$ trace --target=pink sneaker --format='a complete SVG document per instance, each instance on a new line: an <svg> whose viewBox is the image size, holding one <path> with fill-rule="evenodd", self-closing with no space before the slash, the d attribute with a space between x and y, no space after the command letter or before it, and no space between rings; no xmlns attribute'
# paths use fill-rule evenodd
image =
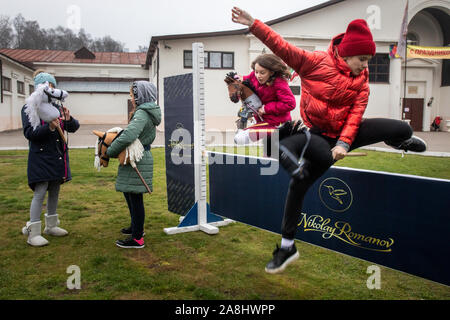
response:
<svg viewBox="0 0 450 320"><path fill-rule="evenodd" d="M144 248L145 246L143 237L140 239L135 239L131 237L124 240L117 240L116 243L117 246L123 248L133 248L137 249L140 248Z"/></svg>

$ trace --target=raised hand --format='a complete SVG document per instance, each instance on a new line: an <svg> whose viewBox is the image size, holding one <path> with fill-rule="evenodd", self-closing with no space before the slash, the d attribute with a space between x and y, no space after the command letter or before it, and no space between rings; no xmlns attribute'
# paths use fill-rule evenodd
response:
<svg viewBox="0 0 450 320"><path fill-rule="evenodd" d="M239 23L245 25L249 27L253 24L254 20L247 12L237 7L233 7L232 12L232 21L236 23Z"/></svg>
<svg viewBox="0 0 450 320"><path fill-rule="evenodd" d="M60 106L60 111L62 115L62 119L66 121L69 121L71 116L70 115L70 110L63 106L61 108Z"/></svg>
<svg viewBox="0 0 450 320"><path fill-rule="evenodd" d="M50 120L49 125L50 128L53 132L58 126L59 128L60 124L59 119L55 119L51 121Z"/></svg>

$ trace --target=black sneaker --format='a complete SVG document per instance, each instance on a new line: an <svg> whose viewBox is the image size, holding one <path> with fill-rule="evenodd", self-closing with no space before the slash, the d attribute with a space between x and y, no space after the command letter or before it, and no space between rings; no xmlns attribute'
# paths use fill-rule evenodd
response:
<svg viewBox="0 0 450 320"><path fill-rule="evenodd" d="M127 228L122 228L121 231L122 234L131 236L132 235L132 231L131 226ZM143 236L145 236L145 232L143 232Z"/></svg>
<svg viewBox="0 0 450 320"><path fill-rule="evenodd" d="M266 265L265 270L268 274L269 273L273 274L281 272L292 262L299 258L299 254L294 244L288 249L281 248L277 246L273 253L273 257L271 261Z"/></svg>
<svg viewBox="0 0 450 320"><path fill-rule="evenodd" d="M301 180L308 176L308 169L307 171L309 160L304 159L299 163L295 155L290 152L287 148L280 144L279 150L280 148L280 152L279 161L280 163L287 172L294 178Z"/></svg>
<svg viewBox="0 0 450 320"><path fill-rule="evenodd" d="M124 240L117 240L116 243L117 246L123 248L136 248L134 249L145 248L144 239L142 238L138 240L131 237Z"/></svg>
<svg viewBox="0 0 450 320"><path fill-rule="evenodd" d="M409 151L416 152L422 152L426 151L427 147L427 145L425 141L420 138L416 136L412 136L412 137L404 141L398 145L396 145L386 142L386 144L387 144L395 149L400 150L404 150L405 152Z"/></svg>

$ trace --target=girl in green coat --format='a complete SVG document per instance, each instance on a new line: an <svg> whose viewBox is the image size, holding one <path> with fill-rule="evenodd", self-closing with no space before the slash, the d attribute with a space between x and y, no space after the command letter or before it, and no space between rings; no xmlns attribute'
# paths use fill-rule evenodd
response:
<svg viewBox="0 0 450 320"><path fill-rule="evenodd" d="M134 108L130 115L130 123L114 141L108 149L106 154L110 157L117 157L119 153L130 145L138 138L144 147L144 154L141 160L136 163L137 167L150 189L153 190L152 186L153 170L153 158L150 150L151 144L154 140L156 135L156 126L160 124L161 120L161 111L159 106L155 103L157 92L155 85L147 81L137 81L133 83L130 92L131 100ZM122 248L144 248L144 231L145 210L143 200L143 195L147 190L138 175L129 163L123 166L119 164L118 174L116 182L116 191L123 192L131 215L131 227L122 229L122 233L131 236L124 240L117 240L116 245Z"/></svg>

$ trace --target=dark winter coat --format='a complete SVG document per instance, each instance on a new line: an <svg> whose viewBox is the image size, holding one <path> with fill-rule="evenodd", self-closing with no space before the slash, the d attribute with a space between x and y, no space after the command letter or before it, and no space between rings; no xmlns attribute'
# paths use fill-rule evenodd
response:
<svg viewBox="0 0 450 320"><path fill-rule="evenodd" d="M69 156L67 147L61 138L57 130L51 131L48 123L42 122L35 130L31 125L25 112L25 105L21 112L24 137L29 140L28 169L27 168L28 182L31 189L34 190L35 184L39 182L54 181L59 181L63 183L71 180L71 175L69 163ZM60 120L60 125L62 130L72 133L77 131L80 125L78 121L71 116L69 121L64 121Z"/></svg>

